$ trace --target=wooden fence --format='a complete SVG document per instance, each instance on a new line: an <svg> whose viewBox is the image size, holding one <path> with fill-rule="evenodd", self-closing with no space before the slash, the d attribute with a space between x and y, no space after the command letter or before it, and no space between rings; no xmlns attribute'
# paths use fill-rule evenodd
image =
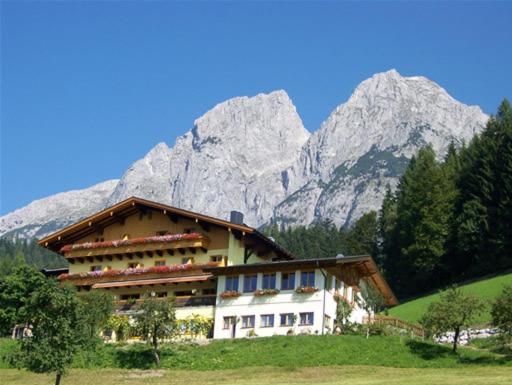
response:
<svg viewBox="0 0 512 385"><path fill-rule="evenodd" d="M372 324L385 325L408 331L415 335L415 336L423 338L425 336L425 332L423 328L419 325L404 321L398 318L382 315L375 315L368 319L368 317L364 317L363 322L366 323L370 322Z"/></svg>

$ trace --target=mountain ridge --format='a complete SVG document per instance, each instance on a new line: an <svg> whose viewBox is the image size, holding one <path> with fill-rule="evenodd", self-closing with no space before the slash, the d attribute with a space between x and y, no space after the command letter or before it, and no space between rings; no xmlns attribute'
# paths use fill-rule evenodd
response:
<svg viewBox="0 0 512 385"><path fill-rule="evenodd" d="M172 148L162 141L128 168L120 179L103 182L86 189L57 194L40 200L0 217L0 236L40 237L130 196L138 196L225 219L231 210L243 211L247 224L257 227L270 222L286 226L305 225L320 220L330 220L340 226L349 224L365 212L379 207L387 184L394 187L412 155L429 142L440 157L451 141L460 144L468 141L483 128L488 118L477 106L468 106L458 102L436 83L422 76L403 77L395 70L373 75L359 84L347 101L338 105L316 131L310 133L304 126L295 106L285 90L278 90L265 94L236 97L218 104L194 121L193 128L177 138Z"/></svg>

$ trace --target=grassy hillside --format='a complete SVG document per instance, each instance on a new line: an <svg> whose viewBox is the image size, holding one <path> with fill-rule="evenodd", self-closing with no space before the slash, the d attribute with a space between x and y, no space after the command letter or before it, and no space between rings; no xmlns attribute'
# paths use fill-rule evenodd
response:
<svg viewBox="0 0 512 385"><path fill-rule="evenodd" d="M495 365L512 367L512 362L509 357L473 348L461 348L460 354L452 354L449 347L436 345L431 343L394 336L373 336L367 340L364 336L354 335L337 336L328 335L324 336L280 336L264 338L214 341L206 345L188 344L174 344L163 346L161 368L193 370L223 370L269 366L293 369L316 366L363 365L409 368L449 368ZM74 368L104 368L149 369L154 367L152 353L144 343L127 346L100 345L94 352L83 353L75 358ZM4 353L13 348L13 344L3 340L0 345L4 345L0 350ZM8 364L0 358L0 368L9 368Z"/></svg>
<svg viewBox="0 0 512 385"><path fill-rule="evenodd" d="M507 274L479 281L462 286L463 290L478 296L486 300L490 304L495 297L499 294L505 285L512 285L512 273ZM390 315L397 317L410 322L418 322L427 309L429 304L433 301L437 300L439 296L438 294L428 295L402 304L389 310ZM490 322L490 305L486 310L476 321L476 323Z"/></svg>

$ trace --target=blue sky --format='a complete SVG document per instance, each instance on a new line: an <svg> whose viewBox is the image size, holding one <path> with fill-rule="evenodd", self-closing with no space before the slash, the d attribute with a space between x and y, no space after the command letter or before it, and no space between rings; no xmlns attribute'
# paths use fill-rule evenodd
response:
<svg viewBox="0 0 512 385"><path fill-rule="evenodd" d="M172 146L175 138L191 128L194 120L216 104L231 97L285 89L293 100L307 128L313 132L336 106L347 99L356 85L373 74L395 68L403 75L424 75L437 82L462 102L479 105L488 113L493 113L503 97L512 97L512 25L512 2L506 2L413 2L242 2L145 2L83 1L53 2L1 1L1 179L0 214L6 213L50 194L88 186L107 179L119 178L129 165L162 140Z"/></svg>

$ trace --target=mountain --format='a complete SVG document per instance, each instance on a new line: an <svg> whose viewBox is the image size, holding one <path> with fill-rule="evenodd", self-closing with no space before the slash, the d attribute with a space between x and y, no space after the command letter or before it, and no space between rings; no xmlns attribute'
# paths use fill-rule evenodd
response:
<svg viewBox="0 0 512 385"><path fill-rule="evenodd" d="M109 180L86 189L76 190L60 193L41 199L34 201L28 205L4 216L0 217L0 235L11 236L15 235L22 238L26 238L41 237L58 229L64 227L105 207L106 201L113 191L119 180Z"/></svg>
<svg viewBox="0 0 512 385"><path fill-rule="evenodd" d="M387 184L394 187L409 161L420 147L431 144L438 155L443 155L451 141L457 144L470 141L474 134L482 130L488 118L479 107L465 105L456 101L441 87L425 77L402 77L395 69L373 76L360 84L346 103L339 105L305 145L298 162L285 172L289 185L288 191L290 195L274 209L273 222L287 225L308 224L315 220L330 220L339 225L350 223L369 210L379 209Z"/></svg>
<svg viewBox="0 0 512 385"><path fill-rule="evenodd" d="M441 157L451 141L458 143L467 142L483 128L488 118L478 107L459 103L437 84L423 77L403 77L394 70L372 76L360 84L346 103L339 105L313 135L305 129L295 107L286 92L282 90L250 97L237 97L219 104L195 121L192 129L178 139L171 149L164 143L158 144L142 159L134 163L119 180L108 181L84 190L70 191L39 200L0 218L0 235L19 235L23 237L39 237L130 196L142 197L226 219L231 210L243 211L247 225L258 226L270 222L286 225L308 224L314 221L328 219L341 226L350 223L365 212L379 207L387 184L395 186L409 160L419 148L430 143Z"/></svg>

